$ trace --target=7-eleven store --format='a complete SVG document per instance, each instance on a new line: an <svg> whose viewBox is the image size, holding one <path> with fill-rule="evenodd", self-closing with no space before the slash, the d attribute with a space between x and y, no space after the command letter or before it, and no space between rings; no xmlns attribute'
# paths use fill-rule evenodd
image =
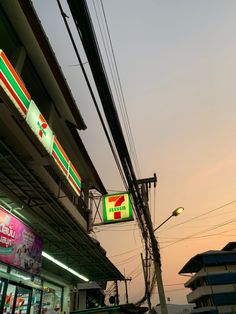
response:
<svg viewBox="0 0 236 314"><path fill-rule="evenodd" d="M79 136L79 130L85 130L86 126L77 107L39 21L31 2L24 0L0 1L0 30L1 34L0 49L0 215L0 313L16 313L20 314L43 313L57 313L84 308L89 304L85 294L79 296L78 284L91 281L99 283L103 288L108 280L122 280L123 276L106 256L100 245L87 234L91 223L91 214L89 210L89 193L92 188L103 194L107 193Z"/></svg>

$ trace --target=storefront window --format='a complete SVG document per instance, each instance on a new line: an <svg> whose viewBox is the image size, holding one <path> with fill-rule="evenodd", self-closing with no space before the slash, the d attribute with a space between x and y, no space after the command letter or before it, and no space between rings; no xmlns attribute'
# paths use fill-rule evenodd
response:
<svg viewBox="0 0 236 314"><path fill-rule="evenodd" d="M5 283L4 281L0 280L0 303L1 305L3 293L4 289Z"/></svg>
<svg viewBox="0 0 236 314"><path fill-rule="evenodd" d="M9 314L13 314L12 313L13 306L15 293L16 289L16 286L11 284L8 284L7 291L4 304L3 313Z"/></svg>
<svg viewBox="0 0 236 314"><path fill-rule="evenodd" d="M23 272L17 269L13 268L10 271L11 279L13 279L15 281L24 281L26 283L31 281L32 280L31 276L32 278L31 274Z"/></svg>
<svg viewBox="0 0 236 314"><path fill-rule="evenodd" d="M43 290L42 307L42 314L57 314L61 312L62 294L62 288L54 285L50 283L44 282Z"/></svg>
<svg viewBox="0 0 236 314"><path fill-rule="evenodd" d="M30 314L39 314L40 312L40 306L42 294L42 291L38 289L33 289L31 305L30 312Z"/></svg>
<svg viewBox="0 0 236 314"><path fill-rule="evenodd" d="M28 312L29 305L30 299L30 292L32 292L28 289L24 288L18 286L17 289L16 302L15 309L14 313L17 314L27 314Z"/></svg>
<svg viewBox="0 0 236 314"><path fill-rule="evenodd" d="M8 266L4 264L0 263L0 272L2 272L6 273L8 270Z"/></svg>

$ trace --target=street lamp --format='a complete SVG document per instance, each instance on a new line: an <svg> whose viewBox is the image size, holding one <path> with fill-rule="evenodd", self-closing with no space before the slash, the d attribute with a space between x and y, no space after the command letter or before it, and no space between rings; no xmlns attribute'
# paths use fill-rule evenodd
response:
<svg viewBox="0 0 236 314"><path fill-rule="evenodd" d="M170 219L175 216L178 216L184 209L183 207L179 207L175 209L169 217L154 229L153 232L154 232L158 229Z"/></svg>
<svg viewBox="0 0 236 314"><path fill-rule="evenodd" d="M174 216L178 216L184 209L183 207L177 207L168 218L153 230L153 236L154 238L152 243L153 247L154 265L157 282L158 292L160 301L161 311L162 314L168 314L168 311L165 296L164 288L162 278L161 263L160 258L160 254L157 241L154 235L154 232L158 229L172 217Z"/></svg>

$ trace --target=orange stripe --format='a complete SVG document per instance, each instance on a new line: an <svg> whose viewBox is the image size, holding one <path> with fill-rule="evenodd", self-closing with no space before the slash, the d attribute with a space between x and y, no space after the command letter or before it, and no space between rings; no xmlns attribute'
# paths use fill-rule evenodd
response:
<svg viewBox="0 0 236 314"><path fill-rule="evenodd" d="M62 154L68 163L69 159L68 156L67 156L59 142L56 137L55 135L54 137L54 141L55 141L57 145L60 150L61 154Z"/></svg>
<svg viewBox="0 0 236 314"><path fill-rule="evenodd" d="M30 94L28 92L25 87L20 78L13 67L12 66L8 59L7 58L3 51L0 51L0 55L11 72L11 73L14 77L17 82L24 93L26 97L30 100L31 98Z"/></svg>
<svg viewBox="0 0 236 314"><path fill-rule="evenodd" d="M77 184L76 184L71 176L68 177L71 178L70 183L72 184L79 194L80 194L81 191Z"/></svg>
<svg viewBox="0 0 236 314"><path fill-rule="evenodd" d="M52 154L54 158L59 165L59 166L65 175L67 175L68 171L67 170L62 163L54 151L52 151Z"/></svg>
<svg viewBox="0 0 236 314"><path fill-rule="evenodd" d="M81 182L81 177L80 176L71 162L70 163L70 168L72 168L72 169L76 175L79 179Z"/></svg>
<svg viewBox="0 0 236 314"><path fill-rule="evenodd" d="M110 202L114 202L121 196L119 195L117 196L112 196L108 198L109 203Z"/></svg>
<svg viewBox="0 0 236 314"><path fill-rule="evenodd" d="M26 115L27 111L27 110L23 104L22 103L20 99L6 79L2 72L0 72L0 78L4 84L7 89L8 89L8 91L16 102L19 107L24 114ZM3 89L5 93L6 93L4 89ZM17 109L19 110L18 107ZM8 96L9 98L9 95Z"/></svg>

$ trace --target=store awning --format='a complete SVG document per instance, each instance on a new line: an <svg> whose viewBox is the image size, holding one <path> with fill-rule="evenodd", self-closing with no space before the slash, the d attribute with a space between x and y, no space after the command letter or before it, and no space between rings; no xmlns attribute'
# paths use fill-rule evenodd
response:
<svg viewBox="0 0 236 314"><path fill-rule="evenodd" d="M65 264L92 281L101 281L122 280L123 276L119 271L106 256L104 250L96 240L90 237L87 233L75 220L64 206L60 202L60 198L56 199L48 190L46 186L31 172L26 163L14 154L12 149L1 138L0 143L0 204L13 213L16 216L32 227L44 240L44 246L43 250ZM49 261L44 260L43 264L45 268L61 276L74 281L75 278Z"/></svg>
<svg viewBox="0 0 236 314"><path fill-rule="evenodd" d="M99 281L122 280L123 276L107 257L105 252L98 242L87 234L86 225L86 220L78 210L79 206L74 206L73 197L69 198L65 191L68 187L63 177L58 174L50 160L50 156L46 153L22 118L16 114L10 104L6 104L6 101L0 93L0 204L31 227L43 238L44 242L43 250L87 278L92 281ZM69 138L70 144L67 153L72 156L73 163L80 166L78 170L82 178L87 180L87 189L94 188L104 194L105 189L86 151L78 134L78 129L85 129L86 127L57 61L32 5L31 1L14 1L10 3L6 1L1 3L1 7L6 14L8 23L12 26L27 54L39 77L47 82L47 90L58 114L59 125L56 134L66 144ZM43 268L64 278L71 281L80 281L48 260L43 260ZM76 201L83 202L81 197ZM60 187L64 183L64 191Z"/></svg>

